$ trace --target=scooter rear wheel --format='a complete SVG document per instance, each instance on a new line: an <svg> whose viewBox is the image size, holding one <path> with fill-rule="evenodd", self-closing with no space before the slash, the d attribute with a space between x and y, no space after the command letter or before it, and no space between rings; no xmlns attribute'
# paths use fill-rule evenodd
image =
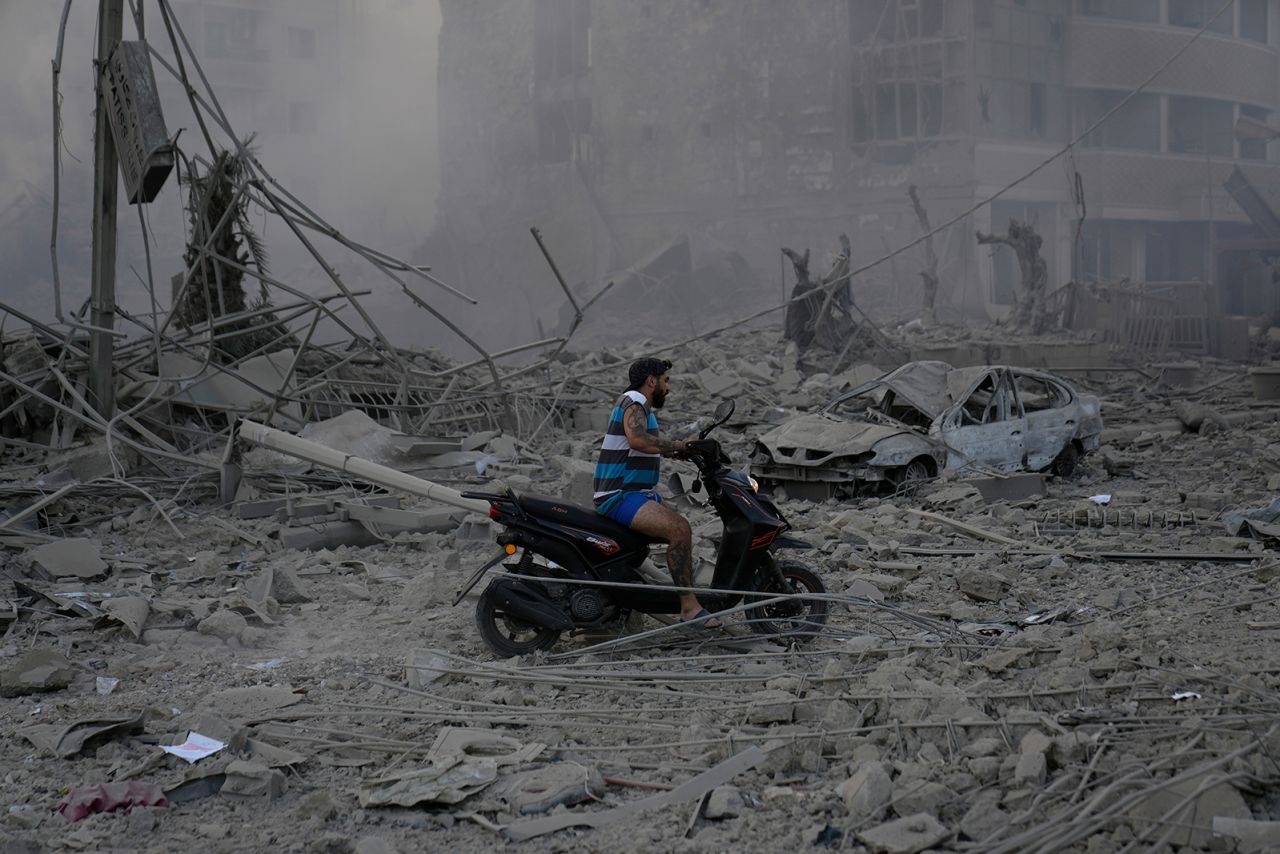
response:
<svg viewBox="0 0 1280 854"><path fill-rule="evenodd" d="M490 649L502 658L528 655L538 651L550 649L559 639L560 631L532 625L503 612L486 592L478 601L475 614L477 627L482 638Z"/></svg>
<svg viewBox="0 0 1280 854"><path fill-rule="evenodd" d="M794 599L761 606L747 610L745 615L752 630L763 635L788 635L803 640L821 633L828 619L828 601L816 599ZM777 563L785 588L769 573L761 572L760 578L767 579L763 585L756 587L759 592L777 594L821 594L827 591L817 573L799 561L784 560Z"/></svg>

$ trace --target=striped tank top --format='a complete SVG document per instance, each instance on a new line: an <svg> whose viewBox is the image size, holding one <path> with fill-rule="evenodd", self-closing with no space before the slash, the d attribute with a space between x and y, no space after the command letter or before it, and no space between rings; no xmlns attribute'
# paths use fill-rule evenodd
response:
<svg viewBox="0 0 1280 854"><path fill-rule="evenodd" d="M617 402L611 413L607 430L603 440L594 475L594 502L597 509L617 493L653 489L659 482L660 454L644 453L631 448L626 437L623 418L625 410L635 404L643 405L647 420L647 431L656 436L659 432L658 422L644 395L637 391L627 391Z"/></svg>

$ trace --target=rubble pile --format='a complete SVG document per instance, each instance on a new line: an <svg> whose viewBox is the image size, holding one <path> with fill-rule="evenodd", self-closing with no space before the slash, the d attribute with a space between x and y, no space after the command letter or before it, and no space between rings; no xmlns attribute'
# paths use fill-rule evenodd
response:
<svg viewBox="0 0 1280 854"><path fill-rule="evenodd" d="M1104 443L1070 478L947 474L900 492L851 501L782 501L794 532L814 546L800 557L820 572L833 598L827 630L810 640L761 638L731 616L726 631L691 633L634 615L625 630L567 638L539 659L493 661L473 627L474 593L454 608L453 595L494 550L495 525L483 514L262 448L228 451L211 443L201 459L156 458L154 444L92 441L48 453L14 442L0 480L0 565L10 587L0 595L0 712L4 721L1 845L5 850L170 849L196 841L219 850L486 850L506 838L524 845L709 851L795 847L878 851L1200 849L1268 850L1278 844L1271 797L1278 779L1280 602L1270 590L1280 529L1280 426L1242 368L1204 360L1188 378L1155 367L1073 371L1072 383L1102 400ZM652 348L645 344L560 358L538 381L561 392L553 407L515 427L458 420L427 435L394 427L396 414L350 406L333 419L311 419L302 438L450 491L503 487L586 500L603 422L628 359ZM739 406L720 438L738 467L763 432L877 373L873 365L807 375L776 329L693 342L678 350L664 426L678 432L730 396ZM695 498L676 499L693 524L700 582L709 580L721 525Z"/></svg>

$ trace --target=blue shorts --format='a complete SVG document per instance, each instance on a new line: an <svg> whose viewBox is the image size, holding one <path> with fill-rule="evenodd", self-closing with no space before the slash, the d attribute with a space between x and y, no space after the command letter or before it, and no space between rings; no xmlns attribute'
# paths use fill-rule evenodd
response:
<svg viewBox="0 0 1280 854"><path fill-rule="evenodd" d="M651 501L661 503L661 496L655 491L624 491L609 497L597 508L597 512L616 522L629 527L640 508L645 504Z"/></svg>

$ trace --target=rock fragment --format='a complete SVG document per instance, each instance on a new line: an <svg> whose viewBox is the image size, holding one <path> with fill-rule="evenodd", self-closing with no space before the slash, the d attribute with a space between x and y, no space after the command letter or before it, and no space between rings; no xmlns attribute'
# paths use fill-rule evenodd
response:
<svg viewBox="0 0 1280 854"><path fill-rule="evenodd" d="M67 658L55 649L44 648L31 650L25 654L13 665L0 674L0 697L12 698L26 694L55 691L66 688L75 676L75 669Z"/></svg>
<svg viewBox="0 0 1280 854"><path fill-rule="evenodd" d="M950 831L931 815L924 812L885 823L860 833L858 837L875 851L887 854L913 854L935 846L950 835Z"/></svg>
<svg viewBox="0 0 1280 854"><path fill-rule="evenodd" d="M956 574L956 579L960 592L971 599L982 602L996 602L1003 598L1010 585L1005 579L992 573L972 568L961 569Z"/></svg>
<svg viewBox="0 0 1280 854"><path fill-rule="evenodd" d="M197 624L197 631L202 634L209 635L224 640L242 640L249 627L244 617L239 614L224 608L216 611Z"/></svg>
<svg viewBox="0 0 1280 854"><path fill-rule="evenodd" d="M1013 778L1016 784L1040 786L1044 784L1047 776L1047 760L1045 754L1041 752L1034 753L1023 753L1019 755L1014 769Z"/></svg>
<svg viewBox="0 0 1280 854"><path fill-rule="evenodd" d="M851 777L839 786L837 790L852 818L856 821L880 817L893 796L893 785L883 764L877 761L868 761L862 763Z"/></svg>
<svg viewBox="0 0 1280 854"><path fill-rule="evenodd" d="M727 784L718 787L712 791L708 799L704 814L708 820L721 820L740 816L745 807L744 801L737 787Z"/></svg>
<svg viewBox="0 0 1280 854"><path fill-rule="evenodd" d="M1244 819L1252 819L1252 813L1238 790L1225 782L1213 785L1196 794L1205 781L1194 777L1155 791L1134 806L1127 814L1136 832L1141 833L1149 829L1153 823L1158 824L1157 831L1163 831L1172 821L1178 828L1165 840L1174 847L1187 846L1197 849L1205 847L1212 837L1211 826L1215 818L1222 817Z"/></svg>

